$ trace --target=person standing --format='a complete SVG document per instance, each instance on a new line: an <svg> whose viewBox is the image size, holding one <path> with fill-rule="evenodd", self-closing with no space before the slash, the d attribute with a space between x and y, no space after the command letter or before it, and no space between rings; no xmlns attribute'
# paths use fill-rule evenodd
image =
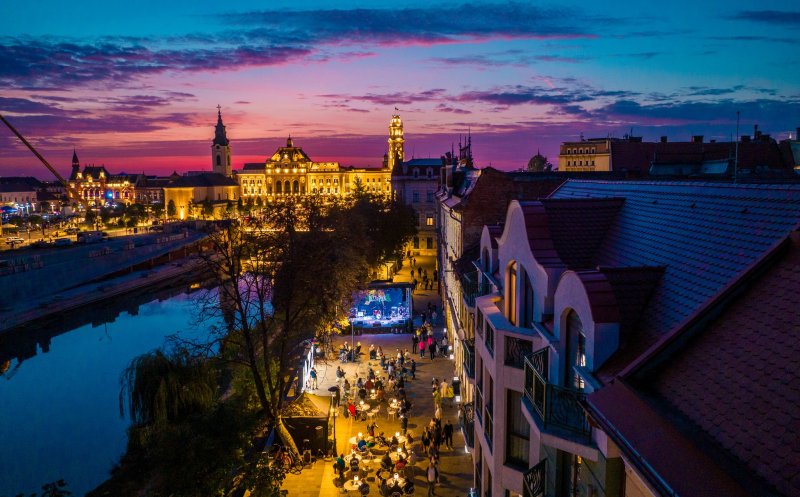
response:
<svg viewBox="0 0 800 497"><path fill-rule="evenodd" d="M412 357L410 366L411 378L414 379L415 379L416 366L416 363L414 359Z"/></svg>
<svg viewBox="0 0 800 497"><path fill-rule="evenodd" d="M311 387L314 390L318 389L317 388L317 372L316 370L313 366L310 371Z"/></svg>
<svg viewBox="0 0 800 497"><path fill-rule="evenodd" d="M435 466L431 463L428 467L426 473L428 485L428 497L435 496L435 486L437 478L437 472Z"/></svg>

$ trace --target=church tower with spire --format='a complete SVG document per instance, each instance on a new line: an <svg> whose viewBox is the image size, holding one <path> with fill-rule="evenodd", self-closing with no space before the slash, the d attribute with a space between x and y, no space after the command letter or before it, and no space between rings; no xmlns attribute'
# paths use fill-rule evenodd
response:
<svg viewBox="0 0 800 497"><path fill-rule="evenodd" d="M73 152L72 163L72 168L70 176L70 179L77 179L80 173L80 163L76 152L74 148Z"/></svg>
<svg viewBox="0 0 800 497"><path fill-rule="evenodd" d="M403 125L400 117L398 114L394 114L390 122L388 145L389 143L388 158L386 164L389 169L393 169L395 165L403 162L404 156L404 150Z"/></svg>
<svg viewBox="0 0 800 497"><path fill-rule="evenodd" d="M218 173L230 178L232 174L231 159L231 154L229 141L226 135L226 130L221 117L221 108L218 104L218 119L215 130L215 136L212 145L212 169L214 173Z"/></svg>

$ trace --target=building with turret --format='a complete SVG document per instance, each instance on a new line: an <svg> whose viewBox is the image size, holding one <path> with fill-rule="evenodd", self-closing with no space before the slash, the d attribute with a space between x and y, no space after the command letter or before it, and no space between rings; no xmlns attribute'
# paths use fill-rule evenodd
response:
<svg viewBox="0 0 800 497"><path fill-rule="evenodd" d="M295 145L290 135L286 141L286 145L279 148L263 162L245 164L242 170L235 172L240 186L242 199L265 202L289 196L316 195L324 197L351 195L358 187L369 193L390 196L392 191L391 178L391 170L384 160L384 168L361 168L342 166L337 162L314 162L301 147ZM402 124L400 124L399 147L399 156L402 157ZM394 158L398 156L395 150Z"/></svg>

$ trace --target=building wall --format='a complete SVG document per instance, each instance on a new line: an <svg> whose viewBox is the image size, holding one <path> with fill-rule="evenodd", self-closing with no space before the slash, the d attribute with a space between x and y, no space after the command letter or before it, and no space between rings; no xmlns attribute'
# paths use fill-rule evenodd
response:
<svg viewBox="0 0 800 497"><path fill-rule="evenodd" d="M476 300L476 331L476 350L484 375L484 403L489 400L486 385L490 376L494 385L491 397L494 408L494 432L491 444L480 436L484 470L492 472L492 495L504 495L505 490L522 493L523 475L527 468L516 468L506 464L506 398L509 390L523 393L522 414L529 424L528 467L532 468L543 460L547 460L548 495L566 495L555 486L557 481L564 482L565 475L575 468L579 492L603 491L599 495L621 495L625 477L619 451L603 433L596 429L587 437L553 429L538 419L524 393L526 388L525 371L507 364L513 356L506 355L506 339L529 340L531 351L547 350L549 360L548 383L560 388L570 388L574 372L567 367L566 315L573 310L580 316L586 338L586 371L593 370L617 347L610 338L618 335L618 323L594 323L588 295L578 275L562 266L543 266L534 257L527 234L525 215L519 203L513 201L509 207L503 234L497 240L497 248L493 249L489 229L485 227L481 240L481 267L488 267L494 292ZM508 269L516 263L516 311L513 326L509 319L511 298ZM525 322L525 281L529 277L533 291L532 324ZM587 374L584 391L591 391L593 385ZM476 431L483 433L487 427L476 423ZM552 330L543 325L552 318ZM486 346L492 336L491 347Z"/></svg>
<svg viewBox="0 0 800 497"><path fill-rule="evenodd" d="M592 139L573 142L564 142L560 147L558 162L558 171L611 171L611 160L610 139Z"/></svg>
<svg viewBox="0 0 800 497"><path fill-rule="evenodd" d="M439 179L438 168L431 166L409 166L406 175L395 174L391 176L392 189L399 200L413 208L417 216L417 225L418 233L406 249L416 255L436 256L437 252L437 245L438 239L436 225L436 195ZM414 170L418 171L418 177L413 177Z"/></svg>
<svg viewBox="0 0 800 497"><path fill-rule="evenodd" d="M364 189L369 192L391 196L391 175L389 169L357 169L341 168L337 163L331 163L320 169L302 167L290 168L266 168L260 171L247 170L237 171L237 179L240 185L240 193L243 198L261 197L265 201L288 195L304 195L309 194L325 196L343 196L353 193L357 180L361 182ZM286 193L286 181L290 187L290 192ZM297 181L297 193L293 188Z"/></svg>

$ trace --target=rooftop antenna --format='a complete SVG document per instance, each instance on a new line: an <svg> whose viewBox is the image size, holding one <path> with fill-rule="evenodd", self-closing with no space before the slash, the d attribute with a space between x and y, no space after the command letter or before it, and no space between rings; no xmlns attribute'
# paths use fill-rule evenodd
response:
<svg viewBox="0 0 800 497"><path fill-rule="evenodd" d="M734 171L734 184L738 183L737 182L738 172L738 156L739 142L740 138L739 135L740 115L740 111L737 111L736 116L737 114L736 127L736 144L735 148Z"/></svg>

